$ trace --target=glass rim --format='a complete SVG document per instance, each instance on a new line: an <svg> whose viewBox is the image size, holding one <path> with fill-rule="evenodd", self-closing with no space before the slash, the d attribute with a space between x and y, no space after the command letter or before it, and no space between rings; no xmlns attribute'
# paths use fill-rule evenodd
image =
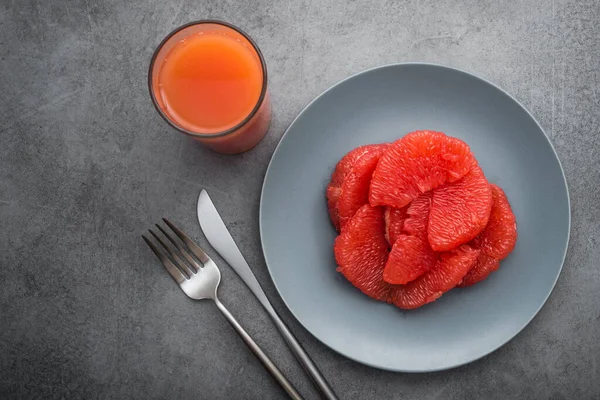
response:
<svg viewBox="0 0 600 400"><path fill-rule="evenodd" d="M161 117L173 128L189 136L207 139L221 137L233 133L245 125L255 116L262 105L266 96L267 90L268 77L266 63L262 54L258 46L250 36L237 27L229 23L218 20L196 20L177 27L164 37L155 50L150 61L148 73L148 87L153 105ZM153 68L160 51L167 42L177 33L189 27L204 24L214 24L223 26L232 29L242 35L250 43L257 54L261 64L263 81L260 94L256 104L250 113L240 122L233 127L224 131L213 133L202 133L190 131L175 124L162 109L159 104L154 93L152 81L153 73Z"/></svg>

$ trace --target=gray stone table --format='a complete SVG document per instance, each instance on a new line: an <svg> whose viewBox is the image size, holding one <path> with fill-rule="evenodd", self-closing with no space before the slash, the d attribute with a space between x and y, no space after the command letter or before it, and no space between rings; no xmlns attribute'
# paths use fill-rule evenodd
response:
<svg viewBox="0 0 600 400"><path fill-rule="evenodd" d="M282 392L210 302L192 302L182 295L139 237L162 216L169 216L205 245L195 218L195 201L201 187L208 188L267 294L343 399L600 399L600 2L567 0L465 1L405 0L242 1L224 0L0 0L0 398L99 398L280 399ZM565 168L570 189L573 222L568 257L556 288L542 311L520 335L492 355L465 367L433 374L400 374L381 371L352 362L328 349L303 329L284 306L268 275L260 249L258 209L261 184L270 156L288 124L311 99L340 79L370 67L402 61L431 61L466 69L501 85L533 112L553 142ZM167 127L149 103L145 73L152 51L165 34L182 23L201 18L223 19L238 25L258 42L268 63L274 115L268 137L252 151L233 157L214 154ZM308 398L316 398L315 391L260 307L231 269L223 267L222 299Z"/></svg>

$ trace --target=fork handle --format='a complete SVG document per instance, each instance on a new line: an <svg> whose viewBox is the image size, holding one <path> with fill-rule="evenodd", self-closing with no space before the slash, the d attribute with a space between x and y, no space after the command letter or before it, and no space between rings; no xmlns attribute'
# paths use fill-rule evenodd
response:
<svg viewBox="0 0 600 400"><path fill-rule="evenodd" d="M214 301L220 311L240 336L246 344L276 380L289 396L291 399L298 400L303 400L302 396L301 396L291 383L279 369L263 351L259 346L244 329L223 304L215 297Z"/></svg>

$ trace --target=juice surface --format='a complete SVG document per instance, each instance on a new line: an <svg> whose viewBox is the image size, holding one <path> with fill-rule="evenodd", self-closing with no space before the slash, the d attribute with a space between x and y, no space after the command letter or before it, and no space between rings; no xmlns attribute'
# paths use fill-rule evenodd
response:
<svg viewBox="0 0 600 400"><path fill-rule="evenodd" d="M232 37L219 32L203 32L193 34L177 43L166 56L162 63L158 77L159 92L165 112L179 126L189 131L209 134L221 132L234 127L245 119L257 104L261 92L263 81L262 67L253 48Z"/></svg>

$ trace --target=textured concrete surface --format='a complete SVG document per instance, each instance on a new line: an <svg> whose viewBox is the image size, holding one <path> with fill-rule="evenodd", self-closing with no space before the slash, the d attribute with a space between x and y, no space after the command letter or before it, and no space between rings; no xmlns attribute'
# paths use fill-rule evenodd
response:
<svg viewBox="0 0 600 400"><path fill-rule="evenodd" d="M600 3L594 0L440 1L427 0L369 1L327 0L323 1L131 0L2 0L0 10L0 398L130 398L279 399L283 394L210 302L193 302L182 295L138 236L162 216L169 216L205 245L194 217L194 203L201 187L208 189L270 298L342 398L445 399L600 399L600 71ZM258 231L259 191L269 157L287 125L310 100L338 80L366 68L401 61L432 61L466 69L498 83L529 108L550 136L563 163L570 187L574 223L568 257L557 287L542 311L519 336L495 353L468 366L442 373L415 375L389 373L359 365L330 351L299 326L278 297L262 259ZM274 117L268 137L254 150L234 158L213 154L168 128L152 108L146 89L146 68L152 51L161 38L177 25L199 18L224 19L240 26L257 40L268 62ZM222 299L259 343L265 347L308 399L317 395L256 301L233 273L223 267Z"/></svg>

